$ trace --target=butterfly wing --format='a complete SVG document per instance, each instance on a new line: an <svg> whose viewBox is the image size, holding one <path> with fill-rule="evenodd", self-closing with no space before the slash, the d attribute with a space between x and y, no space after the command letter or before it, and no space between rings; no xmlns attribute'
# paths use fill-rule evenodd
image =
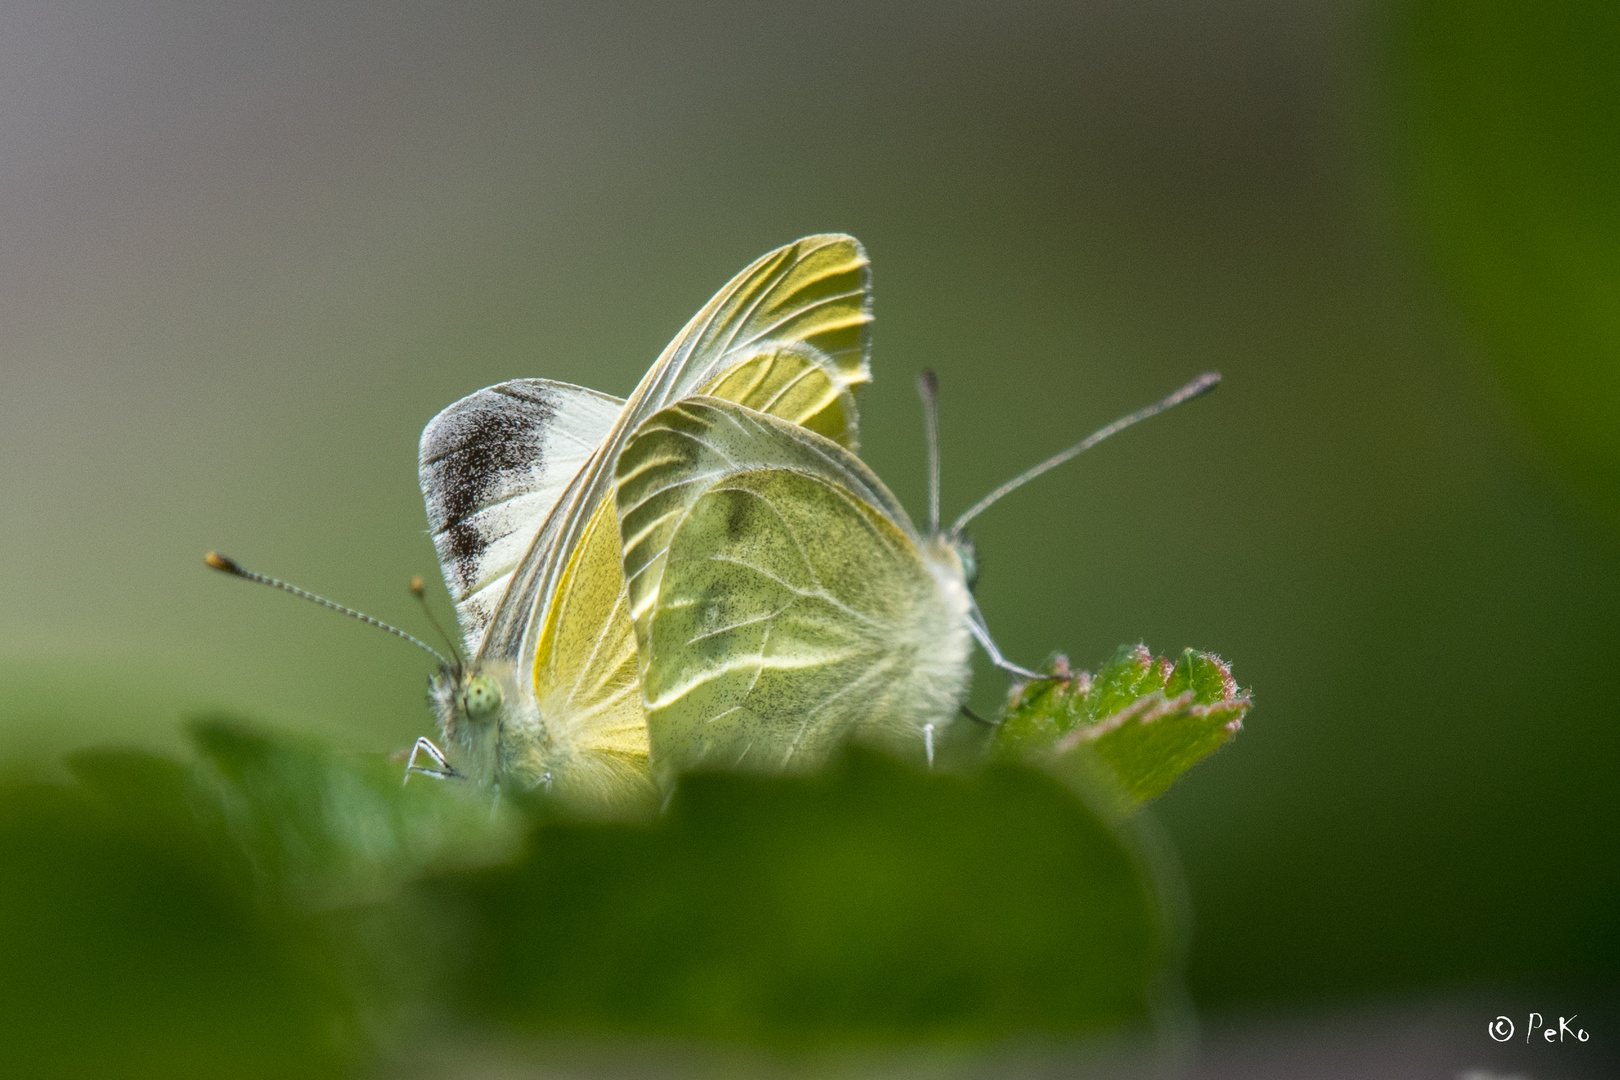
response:
<svg viewBox="0 0 1620 1080"><path fill-rule="evenodd" d="M544 623L532 673L535 709L509 708L500 749L502 773L530 784L548 775L556 792L598 803L615 801L631 793L651 795L647 730L641 697L635 639L629 617L612 504L603 504L588 526L565 570L555 604Z"/></svg>
<svg viewBox="0 0 1620 1080"><path fill-rule="evenodd" d="M734 368L770 357L790 368L812 366L832 399L818 414L834 436L853 443L855 427L850 388L867 380L871 314L869 262L859 243L853 237L831 234L808 237L767 254L745 269L708 302L666 348L635 390L606 438L558 500L514 574L491 619L478 655L481 661L515 661L520 670L533 665L564 574L597 514L611 502L614 467L623 445L644 420L671 403L709 388ZM783 408L800 405L792 390L780 402ZM841 411L845 418L840 427L833 415Z"/></svg>
<svg viewBox="0 0 1620 1080"><path fill-rule="evenodd" d="M529 379L507 382L478 391L444 409L424 429L420 443L419 476L433 540L448 589L454 601L469 655L477 653L487 625L514 571L570 481L602 443L623 410L624 401L586 388L547 380Z"/></svg>
<svg viewBox="0 0 1620 1080"><path fill-rule="evenodd" d="M697 391L701 394L740 404L804 427L853 450L857 444L858 417L853 397L853 384L827 362L826 357L807 346L789 343L761 348L723 370Z"/></svg>
<svg viewBox="0 0 1620 1080"><path fill-rule="evenodd" d="M954 551L919 537L893 496L861 462L842 447L806 429L719 399L694 397L667 408L645 422L619 457L617 499L631 616L637 634L651 751L660 775L706 763L777 770L810 767L850 736L920 746L923 725L950 721L967 689L970 598Z"/></svg>

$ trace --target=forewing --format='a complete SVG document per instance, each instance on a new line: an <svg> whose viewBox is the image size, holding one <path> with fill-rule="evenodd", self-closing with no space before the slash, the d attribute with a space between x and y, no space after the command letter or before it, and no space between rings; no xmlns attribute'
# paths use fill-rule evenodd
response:
<svg viewBox="0 0 1620 1080"><path fill-rule="evenodd" d="M853 438L854 415L847 389L869 379L870 274L865 252L853 237L823 234L802 239L756 260L713 297L674 339L645 376L599 449L575 476L546 519L494 611L479 656L533 662L541 628L554 601L562 573L603 502L611 498L615 464L625 443L644 420L673 402L708 389L734 367L770 355L792 356L799 364L810 363L824 376L846 414L842 436ZM790 393L783 407L800 407Z"/></svg>
<svg viewBox="0 0 1620 1080"><path fill-rule="evenodd" d="M478 652L487 625L514 571L571 480L602 443L623 410L624 401L585 388L546 380L514 380L478 391L443 410L425 428L420 442L419 475L433 540L448 589L454 600L469 655Z"/></svg>
<svg viewBox="0 0 1620 1080"><path fill-rule="evenodd" d="M803 345L824 356L845 386L868 382L871 312L869 263L859 241L842 234L809 236L765 255L738 274L703 307L666 348L632 399L647 415L680 398L691 395L737 361L763 349L786 344Z"/></svg>
<svg viewBox="0 0 1620 1080"><path fill-rule="evenodd" d="M719 374L701 389L701 394L739 404L809 429L853 451L858 443L858 420L851 385L840 382L839 375L824 355L802 344L767 347L747 356Z"/></svg>

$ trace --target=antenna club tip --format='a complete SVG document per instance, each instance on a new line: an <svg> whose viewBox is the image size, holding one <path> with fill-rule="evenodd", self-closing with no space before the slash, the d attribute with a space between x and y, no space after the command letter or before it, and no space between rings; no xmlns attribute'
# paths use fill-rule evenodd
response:
<svg viewBox="0 0 1620 1080"><path fill-rule="evenodd" d="M924 368L918 373L918 381L919 389L924 393L931 396L938 393L938 377L932 369Z"/></svg>
<svg viewBox="0 0 1620 1080"><path fill-rule="evenodd" d="M412 577L409 584L409 590L411 594L419 599L424 598L425 594L425 588L424 579L419 575Z"/></svg>
<svg viewBox="0 0 1620 1080"><path fill-rule="evenodd" d="M205 565L214 570L239 576L242 572L241 567L233 560L217 552L210 551L204 557Z"/></svg>
<svg viewBox="0 0 1620 1080"><path fill-rule="evenodd" d="M1200 394L1208 392L1216 388L1222 382L1222 374L1218 371L1209 371L1199 376L1192 384L1194 394Z"/></svg>

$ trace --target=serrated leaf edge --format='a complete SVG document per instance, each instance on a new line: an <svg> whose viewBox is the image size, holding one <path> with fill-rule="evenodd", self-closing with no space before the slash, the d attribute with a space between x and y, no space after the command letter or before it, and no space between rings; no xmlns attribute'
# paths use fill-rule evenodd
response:
<svg viewBox="0 0 1620 1080"><path fill-rule="evenodd" d="M1141 697L1098 723L1074 730L1053 744L1053 752L1060 755L1072 751L1083 742L1094 742L1133 721L1144 725L1171 715L1183 715L1198 719L1207 718L1221 710L1239 709L1241 713L1224 726L1228 734L1235 734L1242 728L1242 715L1250 706L1249 695L1243 694L1204 705L1194 704L1195 691L1189 690L1169 699L1161 691Z"/></svg>

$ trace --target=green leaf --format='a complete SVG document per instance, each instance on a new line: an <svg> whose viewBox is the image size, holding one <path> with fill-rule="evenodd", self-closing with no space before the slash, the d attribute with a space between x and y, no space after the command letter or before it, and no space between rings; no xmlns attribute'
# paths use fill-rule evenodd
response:
<svg viewBox="0 0 1620 1080"><path fill-rule="evenodd" d="M342 1076L350 1073L349 1039L356 1019L334 971L294 928L258 906L221 851L207 818L186 813L191 788L182 767L147 755L123 752L82 757L73 764L91 778L83 787L0 783L0 1048L0 1075L23 1077L280 1078Z"/></svg>
<svg viewBox="0 0 1620 1080"><path fill-rule="evenodd" d="M1393 58L1390 101L1402 150L1399 174L1437 265L1469 318L1480 346L1547 448L1613 518L1620 518L1620 426L1613 421L1620 394L1620 121L1620 6L1610 3L1543 3L1536 0L1419 0L1402 8Z"/></svg>
<svg viewBox="0 0 1620 1080"><path fill-rule="evenodd" d="M82 790L71 794L115 826L124 847L180 852L202 882L243 919L242 925L209 930L211 946L227 957L238 951L250 961L265 948L254 937L270 935L274 955L316 986L297 991L318 1016L314 1031L270 1025L288 1045L267 1061L286 1063L310 1054L337 1067L367 1041L356 1014L397 1015L428 997L442 957L432 948L433 923L400 887L426 870L480 865L512 856L519 838L517 814L499 809L491 791L467 784L418 779L406 787L402 762L336 751L317 740L262 730L239 722L213 718L191 726L203 760L189 766L141 752L102 749L74 754L68 763ZM73 924L76 910L97 926L119 927L118 916L103 909L140 902L150 886L120 861L107 865L92 887L71 846L33 868L47 885L54 875L87 882L85 895L64 895L60 904ZM155 1060L184 1058L197 1033L165 1014L158 986L157 1013L146 1026ZM266 1021L237 1017L224 999L202 1013L227 1034L246 1024L250 1034ZM170 959L180 981L190 981L192 963L223 963L181 940ZM68 995L96 999L97 988L71 985L94 976L68 969ZM237 995L243 1010L257 1010L261 998ZM100 1061L74 1052L61 1055L62 1062ZM207 1075L253 1075L252 1070L220 1069ZM29 930L51 942L51 929ZM115 968L120 948L106 949ZM53 964L48 947L39 968ZM151 1009L133 1008L134 1016L150 1016Z"/></svg>
<svg viewBox="0 0 1620 1080"><path fill-rule="evenodd" d="M27 789L26 812L7 815L21 786L0 787L0 854L19 875L0 882L0 1067L22 1062L28 1075L124 1073L159 1075L326 1075L398 1040L398 1024L424 1010L473 1022L468 1030L667 1039L815 1055L856 1047L978 1043L1032 1035L1062 1038L1146 1023L1171 972L1160 868L1107 800L1092 799L1085 777L996 760L959 773L926 772L870 751L850 750L823 773L795 778L702 773L683 776L666 813L650 821L582 821L542 796L494 800L473 785L402 781L402 764L217 719L192 727L203 758L190 766L126 750L78 753L70 762L78 788ZM1092 685L1124 703L1148 685L1220 696L1215 670L1189 662L1183 677L1111 666ZM30 1058L30 1028L49 1033L54 1045Z"/></svg>
<svg viewBox="0 0 1620 1080"><path fill-rule="evenodd" d="M1149 868L1120 824L1098 815L1066 785L1043 771L1003 762L969 777L924 772L869 751L852 750L827 772L807 778L694 773L683 777L666 815L651 824L585 824L537 820L523 858L510 867L447 878L436 887L464 930L459 1000L464 1013L531 1031L677 1037L797 1050L929 1040L958 1041L1036 1034L1063 1036L1145 1020L1165 959L1160 903Z"/></svg>
<svg viewBox="0 0 1620 1080"><path fill-rule="evenodd" d="M192 737L212 769L232 838L251 863L261 888L297 908L316 909L388 899L405 881L429 869L483 864L510 854L517 839L514 819L500 808L492 791L464 782L442 782L420 777L406 785L403 763L375 755L339 753L317 740L264 731L232 720L212 719L193 724Z"/></svg>
<svg viewBox="0 0 1620 1080"><path fill-rule="evenodd" d="M1010 700L994 742L998 755L1048 761L1091 770L1098 766L1118 784L1129 803L1138 804L1161 795L1178 776L1232 738L1252 704L1249 690L1239 690L1226 664L1216 656L1187 649L1176 662L1154 657L1144 645L1124 646L1094 674L1070 672L1066 658L1058 656L1051 670L1059 679L1027 684Z"/></svg>

